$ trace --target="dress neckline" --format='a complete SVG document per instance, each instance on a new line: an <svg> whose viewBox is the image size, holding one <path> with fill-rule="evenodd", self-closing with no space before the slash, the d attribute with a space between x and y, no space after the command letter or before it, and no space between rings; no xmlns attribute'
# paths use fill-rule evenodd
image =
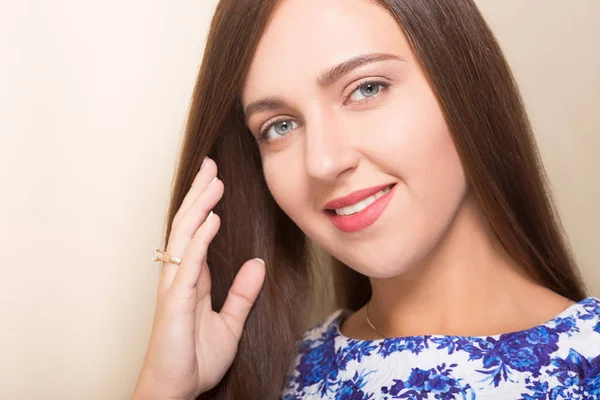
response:
<svg viewBox="0 0 600 400"><path fill-rule="evenodd" d="M552 327L558 324L564 319L575 315L580 311L584 311L586 306L594 304L600 308L600 299L591 296L585 298L578 302L571 305L554 317L541 324L522 330L490 335L472 336L434 334L415 335L368 340L352 338L344 335L340 329L342 322L354 312L349 309L339 309L331 316L333 332L333 337L345 341L351 341L354 343L370 343L377 344L386 342L413 341L423 341L424 339L435 338L451 340L465 340L470 341L487 340L491 338L496 339L513 335L523 334L538 329L546 327L547 328Z"/></svg>

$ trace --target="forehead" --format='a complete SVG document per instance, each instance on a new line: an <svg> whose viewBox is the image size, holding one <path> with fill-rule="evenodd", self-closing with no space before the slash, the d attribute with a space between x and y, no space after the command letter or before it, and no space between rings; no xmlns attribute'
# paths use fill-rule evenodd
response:
<svg viewBox="0 0 600 400"><path fill-rule="evenodd" d="M283 0L262 37L252 61L242 94L243 104L262 96L278 94L278 89L290 84L301 82L306 85L309 80L316 85L316 78L321 72L357 55L376 52L397 54L408 60L410 56L409 46L395 19L382 7L368 0Z"/></svg>

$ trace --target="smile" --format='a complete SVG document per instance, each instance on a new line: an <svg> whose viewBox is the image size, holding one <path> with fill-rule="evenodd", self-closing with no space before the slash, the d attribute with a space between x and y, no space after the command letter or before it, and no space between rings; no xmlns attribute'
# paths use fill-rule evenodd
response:
<svg viewBox="0 0 600 400"><path fill-rule="evenodd" d="M335 226L340 230L347 233L353 232L357 232L366 228L378 220L387 207L395 192L396 184L385 188L370 196L354 204L332 210L328 209L324 211L326 215Z"/></svg>
<svg viewBox="0 0 600 400"><path fill-rule="evenodd" d="M391 186L378 192L374 195L370 196L365 199L354 204L346 207L335 209L336 214L344 216L345 215L351 215L359 212L365 209L386 193L391 190Z"/></svg>

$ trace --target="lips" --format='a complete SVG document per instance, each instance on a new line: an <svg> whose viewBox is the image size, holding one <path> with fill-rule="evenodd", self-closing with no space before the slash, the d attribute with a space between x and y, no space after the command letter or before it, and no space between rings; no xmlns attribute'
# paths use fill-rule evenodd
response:
<svg viewBox="0 0 600 400"><path fill-rule="evenodd" d="M333 200L328 202L324 207L325 210L334 210L340 208L346 207L357 203L360 201L365 199L388 187L394 186L396 184L385 184L355 191L343 197L337 198Z"/></svg>
<svg viewBox="0 0 600 400"><path fill-rule="evenodd" d="M390 203L396 191L396 185L391 185L391 189L377 199L361 211L347 215L338 215L334 210L325 210L324 213L334 226L344 233L355 233L357 234L375 223L382 215ZM386 186L381 187L386 189Z"/></svg>

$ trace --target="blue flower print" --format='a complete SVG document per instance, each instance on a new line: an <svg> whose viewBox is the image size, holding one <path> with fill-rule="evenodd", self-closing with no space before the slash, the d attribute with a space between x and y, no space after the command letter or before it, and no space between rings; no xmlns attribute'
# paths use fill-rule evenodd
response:
<svg viewBox="0 0 600 400"><path fill-rule="evenodd" d="M372 400L374 395L373 393L366 393L362 390L366 383L364 378L369 374L359 376L358 372L355 372L353 379L341 382L341 385L336 394L335 400Z"/></svg>
<svg viewBox="0 0 600 400"><path fill-rule="evenodd" d="M302 355L297 367L297 376L295 379L300 389L311 386L318 383L320 392L324 394L328 392L329 387L336 384L338 373L338 369L336 366L337 353L334 346L334 341L330 339L332 333L332 329L328 329L323 334L321 338L316 340L306 340L300 347L299 351Z"/></svg>
<svg viewBox="0 0 600 400"><path fill-rule="evenodd" d="M531 382L527 387L531 392L522 395L524 400L543 399L570 399L575 398L589 400L596 400L600 398L600 356L590 360L571 348L567 357L563 359L557 357L552 360L552 365L556 368L548 370L548 375L557 378L560 384L549 390L547 382L541 382L537 381L533 382L528 378L527 381Z"/></svg>
<svg viewBox="0 0 600 400"><path fill-rule="evenodd" d="M338 365L341 370L345 370L347 365L349 361L355 361L361 363L364 357L370 356L377 348L377 346L368 341L357 340L353 339L349 339L347 345L343 351L339 353L338 358Z"/></svg>
<svg viewBox="0 0 600 400"><path fill-rule="evenodd" d="M523 396L521 400L550 400L549 394L549 390L550 391L548 382L534 381L527 385L527 389L529 389L530 393L521 395Z"/></svg>
<svg viewBox="0 0 600 400"><path fill-rule="evenodd" d="M339 330L341 312L337 312L303 338L299 346L294 368L290 375L286 391L282 395L282 400L391 400L395 399L416 400L477 400L487 398L530 400L600 400L600 299L590 297L577 303L547 322L523 331L495 335L470 337L466 336L426 335L376 340L361 340L344 337Z"/></svg>
<svg viewBox="0 0 600 400"><path fill-rule="evenodd" d="M447 366L443 364L429 370L425 370L417 368L413 368L410 375L407 380L394 379L394 384L391 386L385 386L380 389L383 394L388 394L397 399L405 398L419 400L427 399L430 394L433 394L435 399L441 399L448 400L460 398L464 398L470 388L470 385L461 386L459 380L450 377L451 369L457 365L455 364ZM475 398L473 394L472 398Z"/></svg>
<svg viewBox="0 0 600 400"><path fill-rule="evenodd" d="M583 400L596 400L600 399L600 355L588 362L590 363L586 366L587 368L584 373L584 381L582 386L583 392Z"/></svg>
<svg viewBox="0 0 600 400"><path fill-rule="evenodd" d="M546 326L539 326L529 330L501 335L497 340L491 337L487 340L494 345L491 350L480 352L484 368L477 371L491 376L493 384L497 387L502 380L509 381L512 371L529 372L535 377L539 376L541 368L550 364L550 354L558 349L558 334ZM472 358L477 356L479 352L471 353Z"/></svg>
<svg viewBox="0 0 600 400"><path fill-rule="evenodd" d="M555 326L553 330L558 333L565 333L569 336L571 336L575 333L579 332L579 328L577 326L577 319L572 316L562 318L557 318Z"/></svg>
<svg viewBox="0 0 600 400"><path fill-rule="evenodd" d="M410 352L414 354L418 354L429 347L429 343L430 336L414 336L416 337L398 338L394 338L383 340L379 345L378 354L385 358L391 354L404 351Z"/></svg>

